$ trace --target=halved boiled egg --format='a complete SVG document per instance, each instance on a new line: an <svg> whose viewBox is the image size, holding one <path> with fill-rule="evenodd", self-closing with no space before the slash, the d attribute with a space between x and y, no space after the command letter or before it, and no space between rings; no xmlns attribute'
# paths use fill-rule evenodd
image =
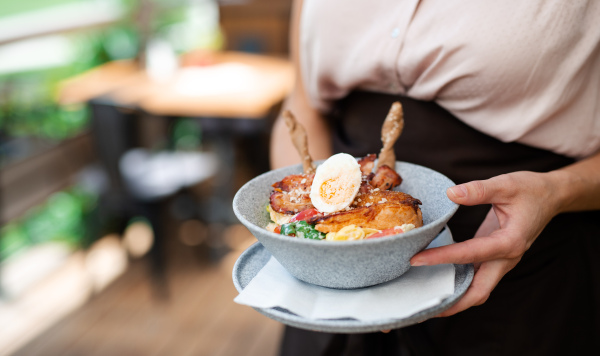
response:
<svg viewBox="0 0 600 356"><path fill-rule="evenodd" d="M317 168L311 188L310 196L312 203L317 210L321 212L330 213L343 210L351 204L359 190L361 182L361 174L360 167L355 158L348 154L342 153L332 156Z"/></svg>

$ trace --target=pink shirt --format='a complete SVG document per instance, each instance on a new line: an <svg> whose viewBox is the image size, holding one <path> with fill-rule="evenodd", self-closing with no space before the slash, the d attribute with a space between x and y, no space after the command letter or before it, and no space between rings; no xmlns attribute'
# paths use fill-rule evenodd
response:
<svg viewBox="0 0 600 356"><path fill-rule="evenodd" d="M435 101L468 125L503 141L515 141L574 157L584 157L600 150L600 0L568 0L421 0L304 0L301 23L301 64L304 82L313 105L323 111L327 111L332 101L341 98L354 88L404 95L421 100Z"/></svg>

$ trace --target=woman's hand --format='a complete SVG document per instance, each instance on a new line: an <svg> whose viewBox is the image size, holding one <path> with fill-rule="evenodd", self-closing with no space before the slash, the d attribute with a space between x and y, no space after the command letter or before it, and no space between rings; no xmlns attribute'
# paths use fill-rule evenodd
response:
<svg viewBox="0 0 600 356"><path fill-rule="evenodd" d="M446 195L453 201L462 205L492 204L492 208L473 238L464 242L423 251L412 258L410 263L414 266L444 264L450 263L459 264L474 263L476 272L471 285L463 297L452 307L438 316L449 316L474 306L483 304L503 276L517 264L550 220L560 211L563 198L558 193L562 189L557 189L564 181L561 176L562 172L557 171L548 173L518 172L499 176L483 181L475 181L449 188Z"/></svg>

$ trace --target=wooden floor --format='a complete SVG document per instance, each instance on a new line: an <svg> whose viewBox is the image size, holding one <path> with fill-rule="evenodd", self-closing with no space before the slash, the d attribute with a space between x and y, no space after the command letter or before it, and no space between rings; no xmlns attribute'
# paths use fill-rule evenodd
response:
<svg viewBox="0 0 600 356"><path fill-rule="evenodd" d="M48 355L207 355L223 356L228 355L268 356L277 354L283 326L248 307L235 304L232 299L238 294L232 283L231 273L234 262L242 251L254 242L254 238L243 228L237 228L233 237L229 237L231 251L219 259L199 258L192 248L177 244L169 248L168 282L170 296L165 300L156 299L153 295L147 271L147 265L144 260L134 261L121 277L79 309L30 342L14 354L23 356Z"/></svg>

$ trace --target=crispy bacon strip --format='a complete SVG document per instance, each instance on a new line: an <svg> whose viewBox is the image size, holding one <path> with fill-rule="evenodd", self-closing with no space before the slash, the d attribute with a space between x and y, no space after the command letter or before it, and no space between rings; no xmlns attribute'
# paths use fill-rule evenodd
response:
<svg viewBox="0 0 600 356"><path fill-rule="evenodd" d="M285 192L289 192L294 190L299 189L303 191L309 191L312 184L314 178L314 174L300 174L296 175L289 175L285 177L280 181L273 184L272 187L278 189Z"/></svg>
<svg viewBox="0 0 600 356"><path fill-rule="evenodd" d="M312 204L310 199L309 194L302 194L296 196L287 192L275 191L271 193L270 200L270 204L273 210L283 214L295 214L307 209L311 209L315 207Z"/></svg>
<svg viewBox="0 0 600 356"><path fill-rule="evenodd" d="M315 170L315 166L309 153L308 148L307 134L304 128L296 119L292 113L288 110L283 112L283 117L290 133L291 139L299 154L302 161L303 167L303 172L306 174L314 174Z"/></svg>
<svg viewBox="0 0 600 356"><path fill-rule="evenodd" d="M402 179L398 173L393 169L386 165L381 165L377 170L374 176L370 179L370 183L373 187L378 188L382 190L390 190L402 183Z"/></svg>
<svg viewBox="0 0 600 356"><path fill-rule="evenodd" d="M417 227L423 226L421 209L415 210L412 205L405 205L389 203L378 204L368 207L363 207L344 212L312 218L306 221L310 224L316 224L315 228L323 233L336 232L348 225L354 225L362 227L383 230L404 224L413 224Z"/></svg>
<svg viewBox="0 0 600 356"><path fill-rule="evenodd" d="M373 190L373 186L370 185L370 180L374 177L374 173L371 173L371 174L361 181L361 185L359 189L359 191L357 197L361 195L362 194L367 194Z"/></svg>
<svg viewBox="0 0 600 356"><path fill-rule="evenodd" d="M370 175L373 170L374 166L374 161L376 160L377 156L374 154L368 154L368 155L362 158L358 159L358 161L357 161L360 166L361 173L364 177Z"/></svg>
<svg viewBox="0 0 600 356"><path fill-rule="evenodd" d="M395 167L395 154L393 148L396 141L402 132L404 125L402 106L399 102L394 102L391 107L382 127L382 140L383 146L380 152L377 167L378 168L384 165L391 167Z"/></svg>

